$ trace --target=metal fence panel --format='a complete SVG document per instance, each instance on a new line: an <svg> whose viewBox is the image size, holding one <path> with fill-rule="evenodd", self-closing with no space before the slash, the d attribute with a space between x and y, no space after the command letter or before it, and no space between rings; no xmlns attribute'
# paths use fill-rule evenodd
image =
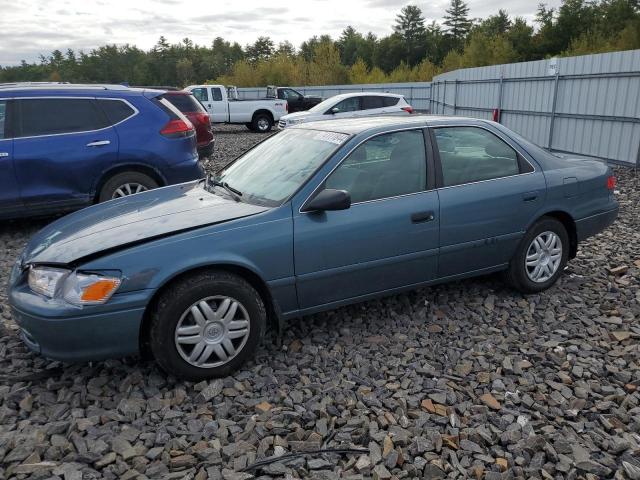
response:
<svg viewBox="0 0 640 480"><path fill-rule="evenodd" d="M490 118L494 109L500 109L500 122L543 147L556 151L597 157L625 164L640 165L640 50L623 52L617 52L466 69L449 72L435 77L432 83L431 110L438 113L465 115L480 118ZM458 93L452 98L451 91Z"/></svg>
<svg viewBox="0 0 640 480"><path fill-rule="evenodd" d="M292 88L306 95L315 95L326 98L343 93L362 92L383 92L404 95L406 99L417 111L428 112L430 106L431 86L430 82L408 82L406 83L366 84L332 85L322 86L293 86ZM266 87L261 88L239 88L238 90L240 99L257 98L264 98L266 95Z"/></svg>

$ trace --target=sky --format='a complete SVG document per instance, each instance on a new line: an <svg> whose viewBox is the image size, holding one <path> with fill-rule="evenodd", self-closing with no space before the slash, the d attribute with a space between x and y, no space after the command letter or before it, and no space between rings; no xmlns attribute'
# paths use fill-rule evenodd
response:
<svg viewBox="0 0 640 480"><path fill-rule="evenodd" d="M329 34L336 39L348 24L364 33L370 31L379 36L388 35L397 14L404 5L411 3L419 6L428 22L435 20L440 22L450 0L413 1L397 0L205 0L0 0L0 65L16 65L23 59L29 62L37 61L40 54L48 55L54 49L65 51L69 48L87 51L107 43L130 44L149 50L162 34L173 44L188 36L197 44L208 45L217 36L245 45L252 42L259 36L270 36L276 43L288 40L296 46L314 35ZM532 23L538 1L526 0L467 0L472 18L483 18L503 8L512 16L521 16ZM546 0L549 6L556 7L561 0Z"/></svg>

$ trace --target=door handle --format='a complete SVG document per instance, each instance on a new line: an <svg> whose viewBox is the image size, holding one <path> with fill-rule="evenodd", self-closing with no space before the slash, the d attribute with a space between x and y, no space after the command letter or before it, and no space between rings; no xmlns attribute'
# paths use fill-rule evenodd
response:
<svg viewBox="0 0 640 480"><path fill-rule="evenodd" d="M95 141L91 142L86 145L88 147L93 147L109 145L111 142L108 140L102 140L100 141Z"/></svg>
<svg viewBox="0 0 640 480"><path fill-rule="evenodd" d="M9 156L9 153L5 152L0 152L0 158L5 158Z"/></svg>
<svg viewBox="0 0 640 480"><path fill-rule="evenodd" d="M534 192L528 192L524 194L523 195L523 201L526 202L530 202L535 201L538 197L538 192L532 191Z"/></svg>
<svg viewBox="0 0 640 480"><path fill-rule="evenodd" d="M418 212L411 215L411 219L412 223L423 223L433 221L435 217L433 211L425 211L423 212Z"/></svg>

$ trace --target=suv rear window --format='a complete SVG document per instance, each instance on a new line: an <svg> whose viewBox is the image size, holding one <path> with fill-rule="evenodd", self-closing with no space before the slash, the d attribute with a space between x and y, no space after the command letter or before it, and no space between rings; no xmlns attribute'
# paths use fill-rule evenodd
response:
<svg viewBox="0 0 640 480"><path fill-rule="evenodd" d="M66 98L35 98L17 100L19 114L18 137L49 135L89 131L106 127L106 120L103 114L98 110L94 100L90 99Z"/></svg>
<svg viewBox="0 0 640 480"><path fill-rule="evenodd" d="M130 105L123 101L111 99L98 99L98 104L108 119L111 126L121 122L135 113L135 110Z"/></svg>
<svg viewBox="0 0 640 480"><path fill-rule="evenodd" d="M161 98L164 98L177 108L183 113L198 112L207 112L204 108L193 95L189 94L172 94L171 93L167 94L161 95Z"/></svg>

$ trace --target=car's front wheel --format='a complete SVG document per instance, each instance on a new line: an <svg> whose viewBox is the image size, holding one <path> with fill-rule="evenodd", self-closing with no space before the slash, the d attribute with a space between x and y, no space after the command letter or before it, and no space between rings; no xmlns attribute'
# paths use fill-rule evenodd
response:
<svg viewBox="0 0 640 480"><path fill-rule="evenodd" d="M568 260L569 248L569 239L565 226L559 221L550 217L544 217L536 222L526 233L510 263L509 268L506 274L508 282L515 288L524 293L534 293L542 291L552 286L560 276Z"/></svg>
<svg viewBox="0 0 640 480"><path fill-rule="evenodd" d="M179 378L196 381L216 377L227 376L244 364L255 352L262 338L266 323L266 313L264 303L256 290L245 280L237 275L220 271L209 271L192 275L172 285L161 295L152 314L151 330L149 334L151 350L158 364L167 372Z"/></svg>

